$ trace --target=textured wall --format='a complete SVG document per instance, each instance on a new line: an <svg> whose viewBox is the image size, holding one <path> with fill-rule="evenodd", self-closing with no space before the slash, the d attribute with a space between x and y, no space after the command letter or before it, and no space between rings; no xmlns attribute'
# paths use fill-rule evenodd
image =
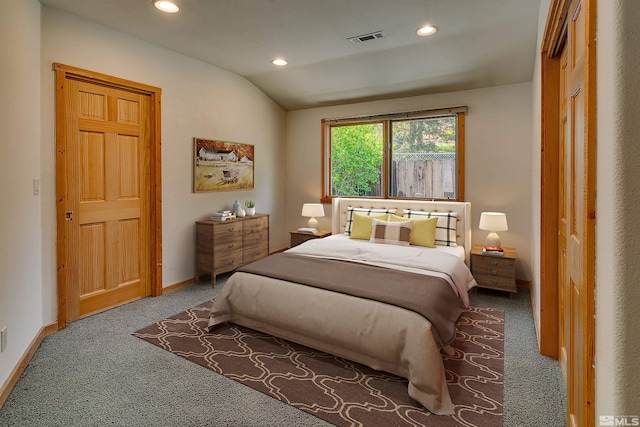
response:
<svg viewBox="0 0 640 427"><path fill-rule="evenodd" d="M640 2L627 0L599 1L597 12L598 20L598 66L597 70L598 94L597 220L596 249L596 409L598 415L640 415L640 384L638 377L640 370L640 318L638 311L640 299L640 223L637 218L640 207L640 175L638 167L640 163L640 130L637 123L640 112L640 44Z"/></svg>
<svg viewBox="0 0 640 427"><path fill-rule="evenodd" d="M40 50L40 6L37 0L3 0L0 16L0 73L0 144L2 151L0 158L0 170L2 174L0 192L2 203L0 210L0 329L7 327L7 348L0 356L0 386L4 382L42 326L41 226L40 209L41 196L32 195L32 179L40 179L40 130L39 125L40 85L39 72Z"/></svg>

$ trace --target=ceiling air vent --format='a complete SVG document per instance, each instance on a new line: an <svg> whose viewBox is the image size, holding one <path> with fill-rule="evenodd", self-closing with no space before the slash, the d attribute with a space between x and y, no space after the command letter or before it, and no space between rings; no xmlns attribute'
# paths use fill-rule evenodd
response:
<svg viewBox="0 0 640 427"><path fill-rule="evenodd" d="M361 35L353 37L349 37L348 40L355 44L368 41L384 38L385 36L383 32L381 31L377 31L370 33Z"/></svg>

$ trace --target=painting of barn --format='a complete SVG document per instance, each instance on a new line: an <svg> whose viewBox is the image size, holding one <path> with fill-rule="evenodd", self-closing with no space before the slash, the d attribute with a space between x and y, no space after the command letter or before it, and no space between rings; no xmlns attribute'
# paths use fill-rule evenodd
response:
<svg viewBox="0 0 640 427"><path fill-rule="evenodd" d="M210 139L194 138L194 157L193 192L200 192L223 191L254 189L254 162L255 158L253 145L241 143Z"/></svg>

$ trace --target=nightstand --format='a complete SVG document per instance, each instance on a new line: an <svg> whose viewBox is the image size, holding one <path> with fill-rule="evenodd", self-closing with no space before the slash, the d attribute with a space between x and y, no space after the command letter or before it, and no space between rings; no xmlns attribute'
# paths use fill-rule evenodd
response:
<svg viewBox="0 0 640 427"><path fill-rule="evenodd" d="M516 252L515 248L504 248L504 256L482 255L483 245L474 245L471 254L471 271L479 287L515 293L517 292L515 273L515 268Z"/></svg>
<svg viewBox="0 0 640 427"><path fill-rule="evenodd" d="M296 246L308 240L327 237L327 236L331 235L331 231L322 230L318 230L317 234L306 232L301 232L296 230L290 232L290 247Z"/></svg>

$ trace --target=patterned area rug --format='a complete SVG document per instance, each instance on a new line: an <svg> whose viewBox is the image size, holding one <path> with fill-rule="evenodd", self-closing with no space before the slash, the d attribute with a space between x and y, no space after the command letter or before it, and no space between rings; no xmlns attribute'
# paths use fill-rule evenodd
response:
<svg viewBox="0 0 640 427"><path fill-rule="evenodd" d="M205 330L212 301L200 305L137 331L133 335L325 420L338 426L502 426L503 366L503 311L473 307L460 318L454 356L443 355L448 384L455 411L453 416L436 416L426 410L408 395L406 379L371 369L362 365L233 324L220 325L212 334Z"/></svg>

